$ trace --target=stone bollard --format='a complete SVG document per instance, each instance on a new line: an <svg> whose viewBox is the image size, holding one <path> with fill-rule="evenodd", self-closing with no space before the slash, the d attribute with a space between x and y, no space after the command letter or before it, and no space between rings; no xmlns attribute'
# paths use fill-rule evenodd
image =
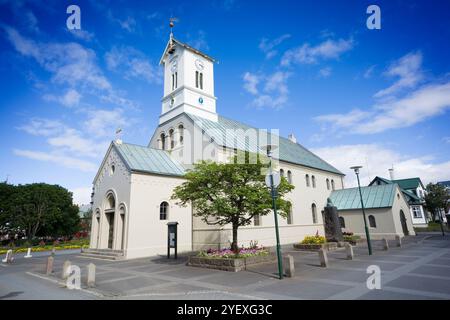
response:
<svg viewBox="0 0 450 320"><path fill-rule="evenodd" d="M402 238L398 235L396 235L395 238L397 243L397 247L402 247Z"/></svg>
<svg viewBox="0 0 450 320"><path fill-rule="evenodd" d="M87 267L88 271L87 282L87 286L90 287L95 287L95 279L96 267L93 263L89 263Z"/></svg>
<svg viewBox="0 0 450 320"><path fill-rule="evenodd" d="M54 259L51 255L50 257L48 257L47 261L46 270L46 274L49 275L52 273L53 273L53 265Z"/></svg>
<svg viewBox="0 0 450 320"><path fill-rule="evenodd" d="M54 256L56 252L56 250L53 246L51 253L52 256Z"/></svg>
<svg viewBox="0 0 450 320"><path fill-rule="evenodd" d="M283 264L285 268L285 271L286 277L290 277L290 278L294 277L295 273L295 269L294 260L293 256L289 255L284 256L284 260Z"/></svg>
<svg viewBox="0 0 450 320"><path fill-rule="evenodd" d="M13 251L10 249L9 249L6 254L6 257L3 259L2 260L3 263L7 263L8 264L12 263L14 259L13 256Z"/></svg>
<svg viewBox="0 0 450 320"><path fill-rule="evenodd" d="M24 257L25 258L31 258L32 257L31 252L31 248L28 248L27 253Z"/></svg>
<svg viewBox="0 0 450 320"><path fill-rule="evenodd" d="M346 255L348 260L353 260L354 256L353 250L353 246L349 243L346 243L345 245Z"/></svg>
<svg viewBox="0 0 450 320"><path fill-rule="evenodd" d="M383 250L387 251L388 249L389 251L389 244L387 239L385 238L382 239L383 246Z"/></svg>
<svg viewBox="0 0 450 320"><path fill-rule="evenodd" d="M62 279L66 279L69 275L70 268L71 266L71 262L68 260L64 262L62 272Z"/></svg>
<svg viewBox="0 0 450 320"><path fill-rule="evenodd" d="M318 251L320 263L321 267L325 267L325 268L329 266L327 255L327 251L322 248Z"/></svg>

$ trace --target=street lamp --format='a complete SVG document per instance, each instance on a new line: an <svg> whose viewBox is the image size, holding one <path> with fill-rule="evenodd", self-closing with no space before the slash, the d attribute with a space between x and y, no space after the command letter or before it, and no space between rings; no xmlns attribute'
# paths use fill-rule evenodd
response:
<svg viewBox="0 0 450 320"><path fill-rule="evenodd" d="M367 224L367 222L365 212L362 195L360 184L359 173L359 169L363 168L361 167L363 166L354 166L349 169L355 170L354 171L357 177L358 186L360 197L361 204L364 222L367 242L368 247L369 255L372 255L372 249L369 231Z"/></svg>
<svg viewBox="0 0 450 320"><path fill-rule="evenodd" d="M262 149L267 151L267 155L269 159L269 184L271 191L272 202L272 206L274 213L275 224L276 238L276 245L278 265L279 280L283 279L283 270L281 252L279 236L279 231L277 214L276 201L276 188L278 184L275 186L274 180L274 176L272 170L272 151L276 149L277 145L269 145L262 147ZM266 182L267 184L267 179Z"/></svg>

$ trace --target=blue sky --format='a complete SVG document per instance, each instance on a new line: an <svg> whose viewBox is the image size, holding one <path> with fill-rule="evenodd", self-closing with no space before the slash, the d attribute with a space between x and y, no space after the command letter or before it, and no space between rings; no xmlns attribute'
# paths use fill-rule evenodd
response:
<svg viewBox="0 0 450 320"><path fill-rule="evenodd" d="M387 176L387 169L393 165L397 179L419 175L425 182L450 179L450 3L446 1L253 1L231 0L196 1L0 1L0 116L1 136L0 179L14 183L45 182L59 184L72 190L78 203L88 202L92 180L117 127L123 128L122 140L146 146L158 122L162 92L162 73L158 63L169 34L168 19L172 16L179 18L174 30L175 36L219 60L215 67L215 87L218 113L261 128L278 128L284 137L293 132L299 141L347 174L346 185L354 185L354 177L347 168L355 164L363 164L362 178L364 183L376 175ZM81 9L81 30L69 31L66 26L66 7L76 3ZM381 30L368 30L366 9L371 4L378 4L381 10Z"/></svg>

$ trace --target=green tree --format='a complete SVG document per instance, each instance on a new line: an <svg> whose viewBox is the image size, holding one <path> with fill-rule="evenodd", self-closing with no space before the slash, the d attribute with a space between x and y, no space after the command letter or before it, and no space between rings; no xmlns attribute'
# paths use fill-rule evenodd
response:
<svg viewBox="0 0 450 320"><path fill-rule="evenodd" d="M443 185L430 183L426 187L427 193L425 196L425 203L426 207L431 213L434 221L436 220L436 216L440 210L444 209L445 210L448 204L449 199L449 195L447 191Z"/></svg>
<svg viewBox="0 0 450 320"><path fill-rule="evenodd" d="M190 202L193 207L195 216L201 217L203 221L210 225L223 225L232 224L232 250L238 250L238 228L250 224L256 215L265 216L272 212L272 200L269 190L265 184L265 175L261 174L267 169L267 161L262 162L261 156L247 153L240 153L229 163L202 162L195 164L194 168L185 174L186 181L174 189L172 199L178 200L178 204L185 206ZM283 178L278 188L278 196L276 202L279 214L283 217L287 216L291 207L291 203L282 197L295 188ZM245 163L238 163L237 159L245 159Z"/></svg>
<svg viewBox="0 0 450 320"><path fill-rule="evenodd" d="M9 220L13 226L19 228L25 232L27 239L31 240L36 236L66 236L78 231L80 220L78 213L78 207L72 203L72 193L60 186L41 183L33 183L35 184L18 185L13 195L10 200Z"/></svg>
<svg viewBox="0 0 450 320"><path fill-rule="evenodd" d="M0 232L7 234L10 230L10 218L11 218L10 214L12 201L11 200L13 196L16 191L16 186L4 182L0 184Z"/></svg>

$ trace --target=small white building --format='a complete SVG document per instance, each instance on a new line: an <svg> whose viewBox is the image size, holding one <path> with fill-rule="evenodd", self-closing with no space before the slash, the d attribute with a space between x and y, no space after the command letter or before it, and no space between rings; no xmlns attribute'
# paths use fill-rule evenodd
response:
<svg viewBox="0 0 450 320"><path fill-rule="evenodd" d="M287 219L280 220L280 237L283 244L298 242L308 235L324 234L323 219L320 213L332 191L343 188L343 174L338 170L296 142L294 137L282 138L275 132L267 132L221 116L216 111L216 98L214 92L214 59L203 53L171 37L162 55L161 64L164 69L164 91L159 125L156 129L147 147L119 142L112 142L93 182L93 216L90 247L91 254L108 252L127 259L167 253L167 222L178 222L178 252L212 248L229 247L232 238L230 226L209 226L194 216L192 207L180 207L171 198L174 187L182 183L184 172L199 160L227 161L238 150L248 150L254 152L264 152L261 147L269 141L279 145L273 156L278 162L277 167L296 188L286 197L292 202L292 211ZM239 245L247 245L252 241L257 241L261 245L270 246L275 244L274 217L270 215L255 219L253 225L239 228Z"/></svg>
<svg viewBox="0 0 450 320"><path fill-rule="evenodd" d="M409 205L409 210L413 225L416 227L427 227L429 218L424 206L425 204L425 197L426 191L424 186L421 181L418 177L414 178L402 179L393 179L393 169L390 169L391 176L391 180L386 179L381 177L375 177L369 185L370 186L375 185L394 184L394 183L398 184L406 199Z"/></svg>
<svg viewBox="0 0 450 320"><path fill-rule="evenodd" d="M413 228L412 219L408 216L409 207L407 200L398 184L384 184L365 187L361 187L361 191L365 210L367 224L371 238L376 239L381 239L383 238L392 239L396 236L416 235ZM365 232L360 193L358 188L350 188L346 189L333 191L330 197L333 205L337 207L342 228L362 237L366 237Z"/></svg>

